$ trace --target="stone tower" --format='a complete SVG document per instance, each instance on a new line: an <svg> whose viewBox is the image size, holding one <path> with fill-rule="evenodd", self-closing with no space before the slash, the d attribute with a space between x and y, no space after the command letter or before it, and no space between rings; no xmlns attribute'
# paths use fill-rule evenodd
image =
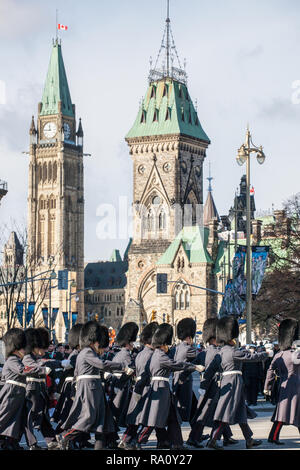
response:
<svg viewBox="0 0 300 470"><path fill-rule="evenodd" d="M141 325L145 321L151 321L151 311L156 309L159 301L156 295L156 277L158 261L166 251L184 227L203 227L203 164L210 141L202 127L187 87L187 76L179 61L172 35L169 16L167 17L163 43L166 56L162 58L158 56L155 67L150 72L148 89L139 109L137 117L133 126L126 137L133 163L133 203L134 209L133 238L128 255L129 265L127 277L125 321L135 321ZM174 58L172 54L175 49L179 67L174 67ZM157 66L162 59L162 64Z"/></svg>
<svg viewBox="0 0 300 470"><path fill-rule="evenodd" d="M21 244L16 233L17 232L12 231L7 242L4 246L3 255L3 266L13 268L17 266L23 266L23 261L24 249Z"/></svg>
<svg viewBox="0 0 300 470"><path fill-rule="evenodd" d="M57 38L53 45L47 76L41 101L38 105L37 127L32 116L30 131L28 213L28 254L29 264L35 272L43 272L49 269L59 270L68 269L70 279L76 280L76 290L83 289L84 255L84 198L83 175L83 132L80 118L78 128L76 122L75 107L72 103L63 59L60 41ZM61 312L69 310L67 298L69 291L61 291L54 287L51 291L51 306ZM72 304L72 311L78 311L79 319L83 320L84 309L82 292L77 303ZM59 313L56 323L57 336L61 337L62 317ZM50 307L50 292L48 292L41 307Z"/></svg>

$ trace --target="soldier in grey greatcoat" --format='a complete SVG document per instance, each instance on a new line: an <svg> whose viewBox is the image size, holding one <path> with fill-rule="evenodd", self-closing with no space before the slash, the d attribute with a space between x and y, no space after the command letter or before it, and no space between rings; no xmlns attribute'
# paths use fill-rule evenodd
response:
<svg viewBox="0 0 300 470"><path fill-rule="evenodd" d="M202 337L203 341L207 346L205 350L205 371L203 374L203 379L200 384L200 393L196 411L192 419L191 430L187 443L189 445L197 448L202 447L200 442L208 437L203 436L204 427L213 427L213 420L215 411L218 401L220 392L219 381L221 369L220 368L220 361L215 359L219 354L220 349L217 345L216 338L216 334L217 318L210 318L205 321L202 330L203 330ZM233 439L230 426L226 424L223 431L223 442L224 446L235 445L238 441Z"/></svg>
<svg viewBox="0 0 300 470"><path fill-rule="evenodd" d="M218 449L222 449L217 442L226 424L230 425L239 424L245 439L247 449L260 445L263 441L252 439L253 434L247 422L248 417L253 418L257 415L246 406L244 386L241 369L244 362L251 361L262 361L266 360L268 356L265 352L253 354L246 350L237 349L235 340L239 335L239 326L235 317L231 316L226 316L218 320L217 327L217 343L223 345L215 359L219 360L222 371L220 390L220 394L214 417L215 422L211 437L207 445L209 448Z"/></svg>
<svg viewBox="0 0 300 470"><path fill-rule="evenodd" d="M43 348L42 339L39 329L29 328L25 331L26 343L25 354L23 360L23 364L27 367L32 368L33 372L28 374L26 378L26 416L25 437L30 450L38 450L42 448L36 443L38 442L34 433L34 429L40 430L47 444L48 449L52 450L58 448L58 444L55 438L55 432L50 422L47 406L48 398L46 388L46 380L45 367L52 364L52 367L61 367L61 361L45 361L41 362L40 352L40 348Z"/></svg>
<svg viewBox="0 0 300 470"><path fill-rule="evenodd" d="M110 406L118 426L123 427L127 427L126 418L132 392L132 376L131 376L117 372L112 374L111 383L111 391L109 399ZM112 362L121 363L123 368L128 367L135 370L135 360L132 352L133 348L133 344L136 340L138 332L138 325L133 322L128 322L122 326L116 338L116 342L122 349L116 354L112 360Z"/></svg>
<svg viewBox="0 0 300 470"><path fill-rule="evenodd" d="M163 428L168 427L168 437L173 449L177 449L182 448L183 442L180 424L181 424L181 418L174 404L170 389L169 379L171 372L184 370L190 372L195 370L199 370L199 366L184 362L177 362L166 355L168 351L168 346L172 344L173 330L172 326L168 324L160 324L154 334L152 340L152 345L154 352L151 359L149 368L151 376L151 384L146 396L143 409L139 417L140 423L144 426L138 435L138 445L146 443L149 438L151 433L154 428Z"/></svg>
<svg viewBox="0 0 300 470"><path fill-rule="evenodd" d="M77 357L80 351L79 340L80 332L83 324L78 323L73 326L69 332L68 339L69 345L71 352L68 358L70 362L70 367L64 370L60 381L58 390L60 394L53 416L53 421L57 423L55 433L59 434L63 431L62 427L68 416L72 406L76 390L75 388L74 373ZM83 448L93 448L93 444L89 443L90 434L86 433L78 442L74 440L74 448L82 449Z"/></svg>
<svg viewBox="0 0 300 470"><path fill-rule="evenodd" d="M292 347L294 341L298 340L299 336L299 323L293 318L284 320L280 323L278 339L280 350L275 356L267 372L264 390L265 395L270 395L275 379L275 371L279 371L280 380L278 394L278 401L271 420L274 423L269 434L268 442L277 445L283 445L284 443L278 439L283 425L294 425L300 430L300 361L295 351Z"/></svg>
<svg viewBox="0 0 300 470"><path fill-rule="evenodd" d="M179 371L173 373L173 379L172 388L174 396L174 402L180 414L182 421L190 422L196 410L197 404L197 400L193 390L193 378L192 373L188 374L184 372ZM176 346L174 358L175 362L191 362L197 357L197 350L193 343L193 339L196 332L196 322L191 318L185 318L180 320L177 326L177 338L182 341Z"/></svg>
<svg viewBox="0 0 300 470"><path fill-rule="evenodd" d="M122 365L116 362L106 361L101 360L99 356L103 354L104 350L109 344L109 340L108 329L95 321L88 321L82 328L80 334L80 344L81 350L77 357L74 375L76 382L76 391L72 407L69 415L62 428L68 431L63 435L56 436L62 450L69 449L69 442L83 435L81 433L95 433L96 442L95 445L96 450L104 449L105 443L105 434L114 431L107 412L107 403L102 384L100 373L105 371L112 372L116 370L123 372ZM133 371L126 369L125 372L129 374Z"/></svg>
<svg viewBox="0 0 300 470"><path fill-rule="evenodd" d="M140 421L140 415L144 405L148 390L150 389L151 377L149 366L154 350L151 344L153 335L158 327L158 322L153 322L144 327L140 337L140 341L144 346L141 352L137 355L135 360L136 374L135 386L134 387L129 406L126 420L127 426L118 448L129 449L136 449L136 443L137 433ZM165 429L158 429L156 430L157 440L157 448L165 448L169 445L167 441L167 434Z"/></svg>
<svg viewBox="0 0 300 470"><path fill-rule="evenodd" d="M3 339L5 347L6 360L2 372L2 380L4 383L0 393L0 435L5 437L3 448L7 450L17 450L24 449L18 444L24 431L26 416L25 402L26 388L26 375L30 372L40 371L40 367L25 367L22 361L25 352L26 342L24 331L18 328L12 328L5 334Z"/></svg>

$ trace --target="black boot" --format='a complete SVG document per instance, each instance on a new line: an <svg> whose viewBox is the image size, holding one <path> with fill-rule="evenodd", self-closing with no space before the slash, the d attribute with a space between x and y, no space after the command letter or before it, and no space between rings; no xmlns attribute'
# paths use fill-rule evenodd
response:
<svg viewBox="0 0 300 470"><path fill-rule="evenodd" d="M248 449L252 449L250 448L258 446L262 444L262 441L260 440L256 440L251 438L246 441L246 448Z"/></svg>

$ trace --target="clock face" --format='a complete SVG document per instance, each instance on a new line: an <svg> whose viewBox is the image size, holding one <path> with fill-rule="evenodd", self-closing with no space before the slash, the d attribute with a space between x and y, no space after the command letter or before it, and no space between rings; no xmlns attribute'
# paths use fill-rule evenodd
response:
<svg viewBox="0 0 300 470"><path fill-rule="evenodd" d="M67 141L70 137L71 133L70 125L68 123L65 123L63 124L64 136Z"/></svg>
<svg viewBox="0 0 300 470"><path fill-rule="evenodd" d="M56 124L53 122L49 122L46 124L45 125L43 129L43 132L46 138L49 139L53 138L56 134L57 130Z"/></svg>

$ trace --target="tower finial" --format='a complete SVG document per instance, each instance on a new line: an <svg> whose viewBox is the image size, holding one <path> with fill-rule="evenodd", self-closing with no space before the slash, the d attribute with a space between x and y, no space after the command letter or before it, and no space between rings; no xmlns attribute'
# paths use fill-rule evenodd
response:
<svg viewBox="0 0 300 470"><path fill-rule="evenodd" d="M167 17L166 21L167 33L167 45L166 43L167 51L167 76L169 76L170 72L169 64L170 58L170 24L169 11L170 3L169 5L169 0L167 0Z"/></svg>
<svg viewBox="0 0 300 470"><path fill-rule="evenodd" d="M160 80L167 77L169 78L173 78L178 81L185 84L187 83L187 76L186 71L182 68L176 47L170 23L170 0L167 0L167 13L166 24L159 52L154 65L154 69L150 66L149 82ZM177 61L178 65L174 67L173 64L175 58ZM164 49L164 55L162 52Z"/></svg>
<svg viewBox="0 0 300 470"><path fill-rule="evenodd" d="M211 175L211 162L209 162L209 177L207 179L209 182L208 192L212 192L212 187L211 182L214 178Z"/></svg>
<svg viewBox="0 0 300 470"><path fill-rule="evenodd" d="M58 43L58 9L56 9L56 43Z"/></svg>

